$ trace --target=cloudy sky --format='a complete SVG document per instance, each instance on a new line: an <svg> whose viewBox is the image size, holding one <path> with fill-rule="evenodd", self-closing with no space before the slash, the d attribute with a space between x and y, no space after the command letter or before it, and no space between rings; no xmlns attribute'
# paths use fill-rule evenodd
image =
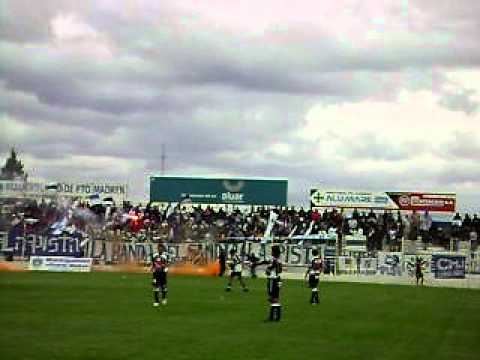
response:
<svg viewBox="0 0 480 360"><path fill-rule="evenodd" d="M307 190L314 185L340 189L457 191L461 208L480 210L480 46L480 0L377 0L294 1L285 0L121 1L0 0L0 159L4 159L11 145L19 150L32 177L53 180L98 180L127 181L136 197L144 196L147 174L161 170L161 144L166 144L166 174L196 175L271 176L289 178L289 198L292 203L307 203Z"/></svg>

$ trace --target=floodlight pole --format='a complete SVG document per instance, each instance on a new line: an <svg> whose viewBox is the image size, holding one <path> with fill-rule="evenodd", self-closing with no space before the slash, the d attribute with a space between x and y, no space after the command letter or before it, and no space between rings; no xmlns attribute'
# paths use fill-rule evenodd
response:
<svg viewBox="0 0 480 360"><path fill-rule="evenodd" d="M161 175L164 175L165 173L165 165L166 159L165 148L165 144L162 144L161 147Z"/></svg>

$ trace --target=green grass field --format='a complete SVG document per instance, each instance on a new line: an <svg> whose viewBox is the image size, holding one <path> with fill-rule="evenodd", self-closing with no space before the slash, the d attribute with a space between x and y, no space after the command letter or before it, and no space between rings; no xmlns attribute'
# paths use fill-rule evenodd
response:
<svg viewBox="0 0 480 360"><path fill-rule="evenodd" d="M267 316L265 281L261 279L249 281L250 293L242 293L237 286L231 294L224 291L225 279L176 276L169 279L169 305L157 308L152 307L150 280L149 275L108 273L67 274L53 273L0 273L0 358L5 360L20 359L223 359L395 359L480 359L480 292L476 290L337 283L326 283L321 285L321 307L312 307L308 304L309 290L299 281L285 281L282 292L284 315L280 323L263 322Z"/></svg>

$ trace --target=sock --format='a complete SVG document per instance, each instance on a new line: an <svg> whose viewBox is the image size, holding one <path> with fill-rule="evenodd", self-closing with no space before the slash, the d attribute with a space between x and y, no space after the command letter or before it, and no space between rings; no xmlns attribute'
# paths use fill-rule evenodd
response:
<svg viewBox="0 0 480 360"><path fill-rule="evenodd" d="M167 288L163 288L162 291L162 299L166 299L167 295Z"/></svg>
<svg viewBox="0 0 480 360"><path fill-rule="evenodd" d="M281 305L279 304L275 307L276 309L276 314L275 321L280 321L281 317Z"/></svg>
<svg viewBox="0 0 480 360"><path fill-rule="evenodd" d="M271 304L270 312L270 316L269 320L272 321L280 321L281 315L281 305L277 303L273 304Z"/></svg>
<svg viewBox="0 0 480 360"><path fill-rule="evenodd" d="M156 303L159 303L159 291L155 290L154 291L154 299Z"/></svg>

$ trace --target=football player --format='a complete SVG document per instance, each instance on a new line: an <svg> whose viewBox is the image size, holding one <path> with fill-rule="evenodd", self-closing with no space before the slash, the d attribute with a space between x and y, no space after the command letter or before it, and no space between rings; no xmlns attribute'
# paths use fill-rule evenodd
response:
<svg viewBox="0 0 480 360"><path fill-rule="evenodd" d="M280 250L279 246L275 245L271 248L272 255L272 259L268 262L263 263L267 265L266 269L267 283L267 289L268 299L270 303L270 310L269 321L280 321L281 317L280 291L282 284L280 275L282 271L283 266L280 260Z"/></svg>
<svg viewBox="0 0 480 360"><path fill-rule="evenodd" d="M420 280L422 286L424 283L423 266L423 262L421 258L417 257L416 260L415 266L416 282L417 287L419 283Z"/></svg>
<svg viewBox="0 0 480 360"><path fill-rule="evenodd" d="M305 279L308 275L308 283L311 290L311 294L310 303L313 305L317 305L319 302L319 298L318 287L319 283L320 275L323 269L323 262L321 258L317 249L312 250L313 257L305 275Z"/></svg>
<svg viewBox="0 0 480 360"><path fill-rule="evenodd" d="M242 259L240 257L237 253L235 249L230 249L230 257L227 261L231 271L227 286L225 291L231 291L233 281L236 277L238 279L243 289L247 293L248 289L242 277L243 263Z"/></svg>
<svg viewBox="0 0 480 360"><path fill-rule="evenodd" d="M153 287L154 301L153 306L158 307L160 302L159 295L160 291L162 294L162 304L165 305L167 304L167 291L168 293L167 285L168 263L168 259L166 254L164 252L161 256L157 253L153 255L151 271L153 276L152 283Z"/></svg>

